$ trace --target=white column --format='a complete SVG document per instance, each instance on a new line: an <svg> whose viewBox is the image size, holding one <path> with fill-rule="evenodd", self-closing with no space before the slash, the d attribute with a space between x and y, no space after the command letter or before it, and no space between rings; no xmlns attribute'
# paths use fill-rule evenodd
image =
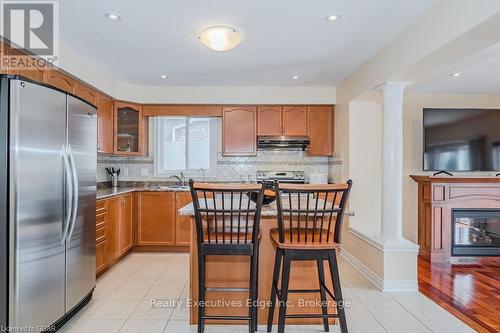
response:
<svg viewBox="0 0 500 333"><path fill-rule="evenodd" d="M407 82L387 82L377 88L382 92L383 102L383 107L382 164L382 222L380 239L385 242L398 241L403 241L402 227L403 225L403 186L402 182L403 178L403 103L404 89L410 84Z"/></svg>

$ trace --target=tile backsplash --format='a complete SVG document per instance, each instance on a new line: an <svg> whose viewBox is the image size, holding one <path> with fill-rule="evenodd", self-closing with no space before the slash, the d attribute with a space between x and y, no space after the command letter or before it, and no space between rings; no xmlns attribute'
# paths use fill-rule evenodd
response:
<svg viewBox="0 0 500 333"><path fill-rule="evenodd" d="M302 170L306 173L306 177L313 172L317 172L324 173L330 177L330 181L341 181L339 172L341 161L335 158L321 157L307 157L306 152L298 151L258 151L257 156L245 157L225 157L218 151L216 162L216 175L209 177L205 177L208 179L226 181L255 181L255 175L258 170L265 170L288 171ZM158 181L169 180L169 177L154 177L154 156L145 157L122 157L102 155L98 155L98 167L97 182L107 181L108 179L105 169L107 167L121 168L120 180L125 181ZM202 177L201 172L186 175L186 177L198 178Z"/></svg>

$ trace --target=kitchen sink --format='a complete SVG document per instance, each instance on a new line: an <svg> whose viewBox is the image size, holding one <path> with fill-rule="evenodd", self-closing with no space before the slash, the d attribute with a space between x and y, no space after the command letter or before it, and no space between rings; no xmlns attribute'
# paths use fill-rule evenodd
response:
<svg viewBox="0 0 500 333"><path fill-rule="evenodd" d="M157 190L166 190L164 191L173 190L189 190L189 186L185 185L186 186L178 185L163 185L161 186L156 186L152 187L152 189Z"/></svg>

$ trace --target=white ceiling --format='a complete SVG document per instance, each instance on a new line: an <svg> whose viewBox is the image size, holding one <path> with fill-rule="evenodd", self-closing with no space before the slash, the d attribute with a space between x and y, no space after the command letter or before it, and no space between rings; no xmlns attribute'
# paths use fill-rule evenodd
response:
<svg viewBox="0 0 500 333"><path fill-rule="evenodd" d="M143 85L198 86L335 86L412 24L422 14L434 4L436 0L255 0L250 1L234 0L106 0L65 0L60 2L60 37L63 44L107 71L119 81ZM228 53L217 53L207 48L196 39L197 33L204 28L216 24L230 24L241 30L245 36L243 43ZM122 21L114 22L105 17L105 12L118 12L122 17ZM332 13L341 13L342 19L336 22L327 22L324 17ZM169 76L164 81L158 77L161 73ZM292 80L291 75L300 75L300 80Z"/></svg>
<svg viewBox="0 0 500 333"><path fill-rule="evenodd" d="M442 72L425 85L416 88L413 92L428 94L467 94L490 95L496 95L500 94L500 43L479 53L470 59L467 59L460 63L449 66L447 72ZM458 77L451 76L452 73L463 73Z"/></svg>

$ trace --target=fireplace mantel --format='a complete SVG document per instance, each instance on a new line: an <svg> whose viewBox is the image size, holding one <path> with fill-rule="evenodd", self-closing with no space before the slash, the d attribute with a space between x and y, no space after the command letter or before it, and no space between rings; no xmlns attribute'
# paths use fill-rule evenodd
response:
<svg viewBox="0 0 500 333"><path fill-rule="evenodd" d="M417 175L410 175L418 184L418 242L420 246L419 255L428 260L435 262L449 261L451 255L451 222L453 209L500 209L500 177L440 177Z"/></svg>

